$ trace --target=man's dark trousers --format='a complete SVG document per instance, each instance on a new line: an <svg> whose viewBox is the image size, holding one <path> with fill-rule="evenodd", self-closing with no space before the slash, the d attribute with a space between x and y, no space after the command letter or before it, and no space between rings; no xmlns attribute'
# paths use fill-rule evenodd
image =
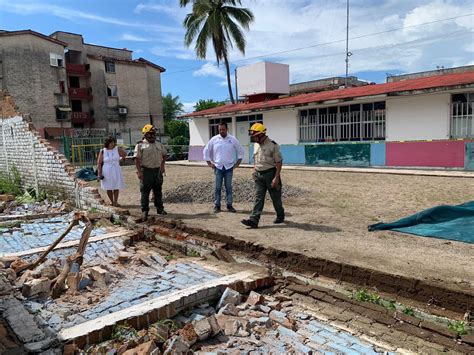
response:
<svg viewBox="0 0 474 355"><path fill-rule="evenodd" d="M274 188L271 187L272 180L273 180L276 174L276 168L263 171L257 171L253 173L255 183L255 187L256 195L253 210L250 219L258 224L264 205L267 189L272 200L274 208L277 214L277 219L284 219L285 215L281 197L282 195L282 190L281 179L278 185Z"/></svg>
<svg viewBox="0 0 474 355"><path fill-rule="evenodd" d="M143 181L142 179L140 183L141 201L141 208L142 212L149 212L149 196L152 189L154 193L154 204L158 211L164 210L162 199L162 192L163 176L159 168L150 168L142 167Z"/></svg>

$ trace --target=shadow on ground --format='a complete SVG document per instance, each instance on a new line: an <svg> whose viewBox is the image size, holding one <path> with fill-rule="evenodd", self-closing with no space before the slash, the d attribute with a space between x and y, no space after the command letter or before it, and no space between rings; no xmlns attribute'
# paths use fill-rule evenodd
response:
<svg viewBox="0 0 474 355"><path fill-rule="evenodd" d="M259 229L271 229L276 228L280 229L283 228L294 229L298 229L306 231L314 231L324 233L334 233L342 231L341 229L334 227L323 225L314 224L306 223L300 223L289 221L282 223L284 224L259 226Z"/></svg>

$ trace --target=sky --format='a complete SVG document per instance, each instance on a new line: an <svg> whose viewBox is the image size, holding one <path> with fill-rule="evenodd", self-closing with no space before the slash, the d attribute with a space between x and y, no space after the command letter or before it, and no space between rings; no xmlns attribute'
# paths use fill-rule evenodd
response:
<svg viewBox="0 0 474 355"><path fill-rule="evenodd" d="M217 67L211 46L205 60L197 59L192 44L189 49L184 46L183 20L190 8L180 8L177 0L134 1L130 0L60 0L0 0L0 29L11 30L31 29L48 35L58 30L82 34L86 43L131 49L135 58L143 57L165 68L166 72L162 74L162 91L179 97L187 112L192 111L192 106L200 99L228 100L224 65ZM474 64L474 0L350 0L349 50L352 54L350 58L349 74L373 82L385 82L387 75L437 69L437 66L451 67ZM345 75L346 0L242 0L242 5L253 12L255 19L246 35L246 55L234 50L230 50L231 69L266 60L290 65L290 83Z"/></svg>

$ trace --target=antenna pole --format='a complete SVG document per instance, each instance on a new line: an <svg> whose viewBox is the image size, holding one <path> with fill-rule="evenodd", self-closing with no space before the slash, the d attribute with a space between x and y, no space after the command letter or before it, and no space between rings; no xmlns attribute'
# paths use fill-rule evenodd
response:
<svg viewBox="0 0 474 355"><path fill-rule="evenodd" d="M346 55L345 64L346 62L345 70L346 68L345 75L345 86L347 89L348 85L348 78L349 58L350 57L349 50L349 0L347 0L346 3Z"/></svg>

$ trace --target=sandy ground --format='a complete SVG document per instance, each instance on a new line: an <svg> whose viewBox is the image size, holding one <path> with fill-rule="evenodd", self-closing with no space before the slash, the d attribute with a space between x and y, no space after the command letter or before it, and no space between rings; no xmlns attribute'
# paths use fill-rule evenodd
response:
<svg viewBox="0 0 474 355"><path fill-rule="evenodd" d="M203 228L267 246L301 253L416 278L438 280L466 289L474 289L474 244L463 243L391 232L367 232L367 225L382 221L391 221L439 204L457 204L474 199L474 179L462 178L390 175L376 174L310 171L286 171L282 173L283 182L304 188L308 191L304 198L283 200L288 220L284 225L273 225L274 213L272 203L267 203L258 230L248 230L239 221L248 216L252 203L235 204L238 214L226 213L212 214L212 205L194 204L165 204L169 217L181 219L190 226ZM202 167L168 166L165 179L164 190L171 189L183 183L210 179L214 176L209 168ZM120 201L123 207L130 209L132 214L140 214L138 181L133 167L123 167L127 189L121 192ZM250 177L251 170L242 168L235 172L235 176Z"/></svg>

